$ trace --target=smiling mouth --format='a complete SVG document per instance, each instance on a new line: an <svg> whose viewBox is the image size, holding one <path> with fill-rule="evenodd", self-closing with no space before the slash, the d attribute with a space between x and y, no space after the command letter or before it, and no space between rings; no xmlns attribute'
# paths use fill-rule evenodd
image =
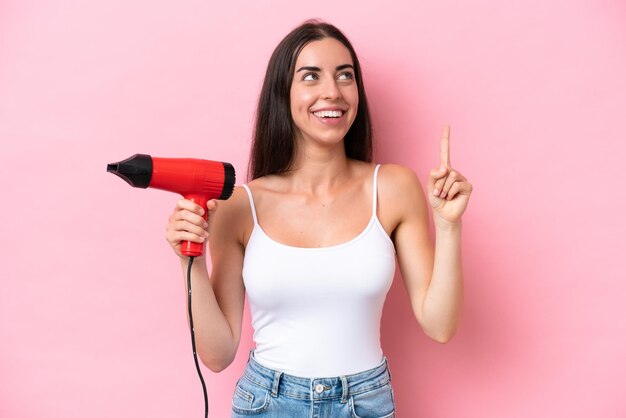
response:
<svg viewBox="0 0 626 418"><path fill-rule="evenodd" d="M326 110L322 111L314 112L312 113L317 117L324 119L335 118L339 118L344 115L344 111L340 110Z"/></svg>

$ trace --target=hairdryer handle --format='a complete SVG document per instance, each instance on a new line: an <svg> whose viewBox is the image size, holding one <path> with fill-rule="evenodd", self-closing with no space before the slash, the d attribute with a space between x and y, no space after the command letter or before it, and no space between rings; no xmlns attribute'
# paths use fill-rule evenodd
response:
<svg viewBox="0 0 626 418"><path fill-rule="evenodd" d="M188 241L181 241L181 254L185 256L193 256L195 257L203 255L203 243L200 243ZM208 214L207 203L209 199L208 196L202 195L185 195L184 198L192 201L200 206L204 209L204 216L205 221L208 221Z"/></svg>

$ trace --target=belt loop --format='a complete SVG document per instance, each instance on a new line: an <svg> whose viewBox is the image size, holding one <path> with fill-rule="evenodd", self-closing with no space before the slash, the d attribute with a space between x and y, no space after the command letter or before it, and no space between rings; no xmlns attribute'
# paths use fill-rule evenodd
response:
<svg viewBox="0 0 626 418"><path fill-rule="evenodd" d="M282 377L283 372L275 371L274 375L272 391L271 392L272 397L277 397L278 395L278 391L281 375Z"/></svg>
<svg viewBox="0 0 626 418"><path fill-rule="evenodd" d="M392 381L392 377L390 369L388 364L388 360L385 356L385 363L387 371L389 375L389 379L390 383Z"/></svg>
<svg viewBox="0 0 626 418"><path fill-rule="evenodd" d="M345 403L347 402L348 392L348 385L347 380L345 376L340 376L340 377L342 384L342 394L341 403Z"/></svg>

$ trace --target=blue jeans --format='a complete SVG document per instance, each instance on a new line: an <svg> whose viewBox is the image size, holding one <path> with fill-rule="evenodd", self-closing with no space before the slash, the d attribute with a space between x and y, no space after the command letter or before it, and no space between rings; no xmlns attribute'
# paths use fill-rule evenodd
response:
<svg viewBox="0 0 626 418"><path fill-rule="evenodd" d="M391 380L386 357L379 366L359 373L345 376L320 378L307 378L290 375L263 366L256 361L252 349L245 371L236 384L232 400L232 418L255 416L265 418L343 418L395 418L395 406Z"/></svg>

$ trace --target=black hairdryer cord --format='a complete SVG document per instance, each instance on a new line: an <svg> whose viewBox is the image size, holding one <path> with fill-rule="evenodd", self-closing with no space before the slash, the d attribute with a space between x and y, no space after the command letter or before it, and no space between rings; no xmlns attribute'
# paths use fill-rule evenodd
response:
<svg viewBox="0 0 626 418"><path fill-rule="evenodd" d="M208 418L208 399L207 394L206 387L199 365L196 352L195 339L192 312L192 302L191 295L192 297L191 282L191 268L195 257L191 256L189 258L187 277L188 299L188 310L192 344L195 366L201 382L202 384L204 397L205 411L205 418Z"/></svg>

